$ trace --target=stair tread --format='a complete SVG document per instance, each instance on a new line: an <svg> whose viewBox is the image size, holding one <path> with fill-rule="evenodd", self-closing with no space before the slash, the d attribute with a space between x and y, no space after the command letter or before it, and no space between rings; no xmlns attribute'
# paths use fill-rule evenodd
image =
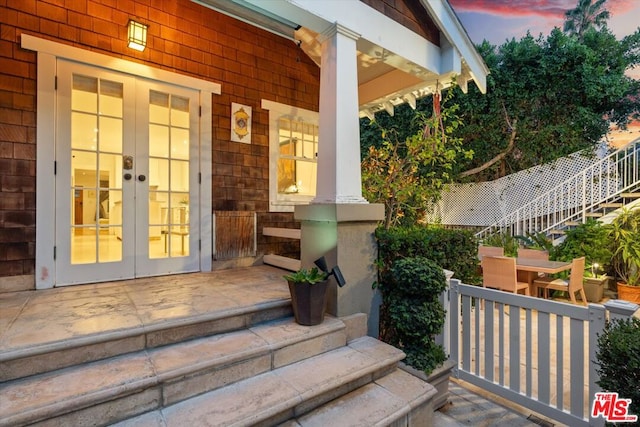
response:
<svg viewBox="0 0 640 427"><path fill-rule="evenodd" d="M346 425L386 426L391 424L400 417L417 408L435 394L436 390L432 386L408 373L399 369L369 384L364 386L326 404L296 419L297 424L303 427L321 427L333 424L337 419L341 419L341 424ZM429 425L424 422L418 422L414 425Z"/></svg>
<svg viewBox="0 0 640 427"><path fill-rule="evenodd" d="M375 372L395 365L405 356L400 350L369 337L361 337L351 342L346 346L238 382L155 411L156 415L144 414L138 417L119 423L119 427L141 425L145 419L156 419L159 413L166 426L203 425L202 420L207 420L207 425L251 425L271 418L279 414L288 413L294 414L295 408L324 394L343 389L345 384L369 377Z"/></svg>
<svg viewBox="0 0 640 427"><path fill-rule="evenodd" d="M343 346L346 342L346 334L343 321L327 316L322 324L311 327L298 325L290 318L266 323L249 329L206 337L84 364L26 378L6 382L0 386L3 402L0 424L35 420L53 417L70 410L76 410L101 402L201 372L209 372L226 366L239 365L242 361L263 358L258 369L267 370L275 363L280 367L309 356ZM178 399L170 386L165 392L165 399ZM226 376L218 381L231 381ZM302 343L310 343L306 348Z"/></svg>

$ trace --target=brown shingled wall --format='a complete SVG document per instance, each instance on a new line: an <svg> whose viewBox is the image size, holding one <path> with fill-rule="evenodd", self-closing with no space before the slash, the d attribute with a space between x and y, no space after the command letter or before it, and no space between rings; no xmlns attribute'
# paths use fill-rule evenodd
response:
<svg viewBox="0 0 640 427"><path fill-rule="evenodd" d="M258 227L280 225L295 227L292 214L268 214L268 112L260 109L261 98L317 111L319 99L319 69L292 41L256 28L186 0L77 0L64 2L53 0L0 0L0 277L34 274L35 255L36 81L36 53L20 48L20 34L24 33L85 49L220 83L223 94L213 96L213 210L252 210L258 212ZM230 142L231 101L252 106L252 145ZM126 48L127 22L132 17L150 25L148 47L143 53ZM268 240L259 236L258 253L289 251L292 244Z"/></svg>

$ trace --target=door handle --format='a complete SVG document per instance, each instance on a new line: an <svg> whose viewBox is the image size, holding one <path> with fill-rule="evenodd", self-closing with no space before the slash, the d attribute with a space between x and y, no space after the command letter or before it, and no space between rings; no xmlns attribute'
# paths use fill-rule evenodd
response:
<svg viewBox="0 0 640 427"><path fill-rule="evenodd" d="M125 173L124 175L124 179L128 181L129 180L131 180L132 176L130 173Z"/></svg>
<svg viewBox="0 0 640 427"><path fill-rule="evenodd" d="M139 174L138 179L140 182L144 182L146 180L146 176L144 175L140 175Z"/></svg>

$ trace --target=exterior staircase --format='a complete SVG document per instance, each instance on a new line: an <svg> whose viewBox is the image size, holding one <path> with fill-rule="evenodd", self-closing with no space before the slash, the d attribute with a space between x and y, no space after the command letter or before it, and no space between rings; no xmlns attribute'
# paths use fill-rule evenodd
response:
<svg viewBox="0 0 640 427"><path fill-rule="evenodd" d="M95 333L93 329L109 319L91 318L90 309L83 320L66 322L69 329L92 329L91 333L75 335L73 339L9 346L0 339L0 426L93 426L106 425L129 426L323 426L334 424L376 426L398 425L419 426L432 425L434 417L433 398L436 392L432 386L398 367L405 355L399 350L366 335L366 316L362 314L341 318L327 317L321 325L310 327L300 326L292 319L290 302L283 292L288 292L281 270L262 266L249 268L273 277L272 284L258 284L257 290L245 284L232 299L237 301L251 289L266 293L265 301L235 304L188 316L161 319L162 310L150 310L159 317L143 325ZM20 313L65 309L56 298L50 297L40 306L22 306ZM169 295L174 295L177 278L167 282ZM194 304L200 301L218 299L196 294ZM93 304L100 304L101 293L95 291ZM119 307L113 307L113 317L123 312ZM231 270L209 274L224 275L233 274ZM124 312L122 316L144 315ZM73 292L70 288L52 291ZM229 287L222 291L228 297Z"/></svg>
<svg viewBox="0 0 640 427"><path fill-rule="evenodd" d="M561 239L566 230L592 218L599 219L622 207L640 200L640 139L636 139L624 147L595 162L591 165L523 206L476 233L476 237L482 239L496 233L507 233L513 236L540 233L544 233L553 239Z"/></svg>

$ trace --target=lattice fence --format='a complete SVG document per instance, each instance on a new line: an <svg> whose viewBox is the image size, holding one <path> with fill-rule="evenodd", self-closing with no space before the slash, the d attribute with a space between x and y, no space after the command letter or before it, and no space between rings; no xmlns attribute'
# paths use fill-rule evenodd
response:
<svg viewBox="0 0 640 427"><path fill-rule="evenodd" d="M432 222L440 222L445 225L476 226L487 226L543 195L600 160L608 153L601 148L595 156L587 156L577 153L557 160L551 163L534 167L493 181L484 183L455 185L443 193L442 199L435 208L429 219ZM579 203L577 195L569 192L568 197L564 198L561 203L566 207ZM600 180L601 186L609 185L603 177L595 180Z"/></svg>

